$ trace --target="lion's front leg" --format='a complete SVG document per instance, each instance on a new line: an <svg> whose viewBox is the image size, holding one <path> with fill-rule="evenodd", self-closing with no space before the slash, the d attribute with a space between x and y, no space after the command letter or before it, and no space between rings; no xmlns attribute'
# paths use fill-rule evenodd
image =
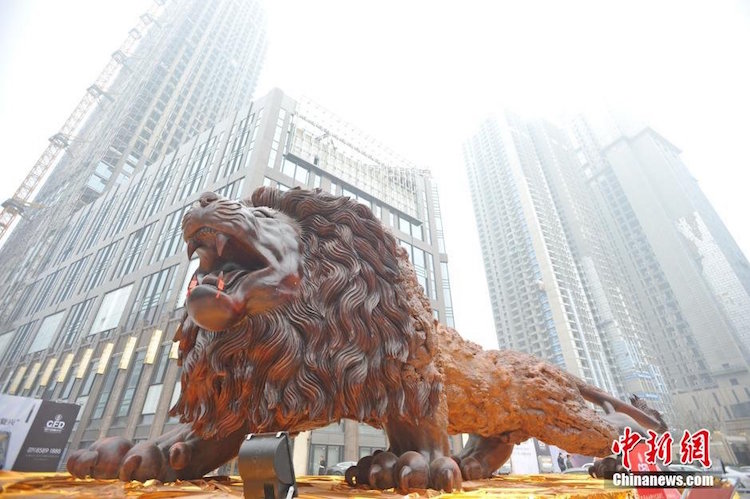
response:
<svg viewBox="0 0 750 499"><path fill-rule="evenodd" d="M390 420L384 425L390 446L388 451L375 454L361 459L356 466L347 473L347 481L353 485L365 484L378 489L396 488L402 492L430 487L439 490L451 491L461 487L461 473L456 462L449 455L449 440L444 418L437 417L428 421L412 422L401 419Z"/></svg>
<svg viewBox="0 0 750 499"><path fill-rule="evenodd" d="M110 437L99 440L87 449L74 452L67 461L67 468L75 477L119 478L123 481L157 479L163 481L173 481L177 479L192 479L200 477L236 456L245 434L243 429L218 439L203 439L197 436L190 426L182 425L152 441L147 441L134 445L129 441L121 437Z"/></svg>

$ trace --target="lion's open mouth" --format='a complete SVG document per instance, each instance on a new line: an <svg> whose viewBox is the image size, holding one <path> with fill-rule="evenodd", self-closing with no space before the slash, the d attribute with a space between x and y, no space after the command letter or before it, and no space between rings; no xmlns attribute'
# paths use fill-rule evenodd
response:
<svg viewBox="0 0 750 499"><path fill-rule="evenodd" d="M186 237L188 244L188 257L191 258L196 251L199 255L200 263L190 287L190 291L201 285L214 287L220 292L230 292L235 285L242 280L241 278L253 272L267 267L269 263L253 246L237 239L228 234L209 227L204 226L199 228Z"/></svg>
<svg viewBox="0 0 750 499"><path fill-rule="evenodd" d="M189 259L198 254L199 265L189 284L186 303L187 311L192 320L203 329L214 332L225 331L250 316L266 312L287 302L297 291L300 280L299 238L297 227L282 215L262 207L257 208L223 198L212 193L204 193L183 218L182 227Z"/></svg>

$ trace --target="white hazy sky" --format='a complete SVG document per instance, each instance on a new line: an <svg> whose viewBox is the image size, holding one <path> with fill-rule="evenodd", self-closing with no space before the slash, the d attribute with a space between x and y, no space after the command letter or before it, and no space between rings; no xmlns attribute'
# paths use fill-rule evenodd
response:
<svg viewBox="0 0 750 499"><path fill-rule="evenodd" d="M275 0L266 2L269 15L269 48L257 95L277 86L294 97L307 96L423 167L431 168L440 185L457 328L467 337L489 347L496 346L487 292L460 145L493 110L509 107L523 115L553 118L562 112L591 108L602 102L646 120L674 144L746 254L750 248L750 225L745 221L750 209L750 148L750 0L509 1L498 0L428 1ZM47 138L55 133L150 2L143 0L0 0L0 134L3 154L0 163L0 199L10 197L46 145Z"/></svg>

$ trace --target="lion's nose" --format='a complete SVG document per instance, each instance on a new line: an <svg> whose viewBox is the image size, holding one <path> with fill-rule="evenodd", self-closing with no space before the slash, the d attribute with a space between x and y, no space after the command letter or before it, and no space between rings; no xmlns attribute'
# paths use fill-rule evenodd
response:
<svg viewBox="0 0 750 499"><path fill-rule="evenodd" d="M200 195L199 202L201 206L201 207L205 207L211 203L219 199L219 197L216 193L212 192L206 192Z"/></svg>

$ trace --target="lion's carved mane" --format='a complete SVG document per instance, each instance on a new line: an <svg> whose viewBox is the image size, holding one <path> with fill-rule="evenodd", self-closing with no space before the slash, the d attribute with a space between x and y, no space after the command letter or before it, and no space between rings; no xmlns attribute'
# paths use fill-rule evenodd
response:
<svg viewBox="0 0 750 499"><path fill-rule="evenodd" d="M178 333L182 366L182 393L172 412L206 439L245 428L254 432L287 429L298 432L346 417L379 426L390 417L403 416L413 420L433 414L440 400L442 378L432 361L436 347L432 337L431 312L407 306L413 298L404 267L413 272L405 253L367 207L349 199L296 189L285 192L263 187L255 191L248 205L268 207L286 215L298 225L302 263L301 288L297 299L261 315L251 316L229 330L215 333L203 330L186 317Z"/></svg>

